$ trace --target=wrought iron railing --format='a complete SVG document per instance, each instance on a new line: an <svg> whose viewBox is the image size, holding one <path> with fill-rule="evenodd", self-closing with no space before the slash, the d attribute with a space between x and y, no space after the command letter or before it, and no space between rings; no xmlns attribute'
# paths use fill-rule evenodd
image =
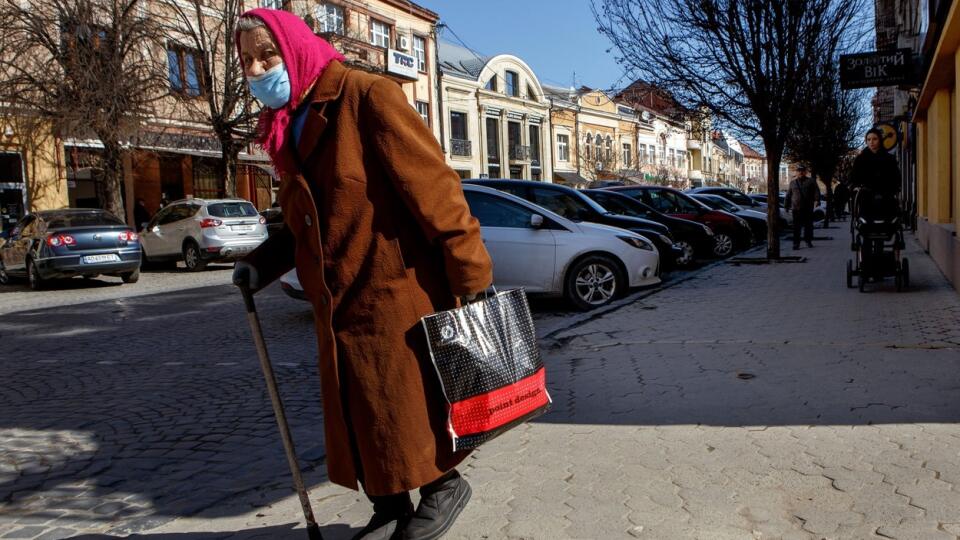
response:
<svg viewBox="0 0 960 540"><path fill-rule="evenodd" d="M524 145L511 145L509 151L509 157L511 160L524 161L529 161L531 153L530 146Z"/></svg>
<svg viewBox="0 0 960 540"><path fill-rule="evenodd" d="M465 157L470 157L472 154L472 146L471 141L460 139L450 139L451 155Z"/></svg>

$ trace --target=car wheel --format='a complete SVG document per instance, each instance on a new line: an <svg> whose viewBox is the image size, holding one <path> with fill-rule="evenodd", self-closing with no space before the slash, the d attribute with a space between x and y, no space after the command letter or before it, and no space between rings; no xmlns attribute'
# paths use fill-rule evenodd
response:
<svg viewBox="0 0 960 540"><path fill-rule="evenodd" d="M866 282L867 282L867 278L864 273L862 269L861 271L858 275L858 288L861 293L866 291L865 290Z"/></svg>
<svg viewBox="0 0 960 540"><path fill-rule="evenodd" d="M6 285L11 283L11 278L5 269L5 266L0 261L0 285Z"/></svg>
<svg viewBox="0 0 960 540"><path fill-rule="evenodd" d="M691 265L695 259L695 250L693 245L684 240L679 240L676 244L681 250L681 252L675 260L676 265L680 267L686 267Z"/></svg>
<svg viewBox="0 0 960 540"><path fill-rule="evenodd" d="M714 237L714 255L718 257L726 257L733 253L735 244L733 238L729 234L721 232L717 232Z"/></svg>
<svg viewBox="0 0 960 540"><path fill-rule="evenodd" d="M578 309L586 311L608 304L625 288L625 282L618 267L614 261L607 257L597 255L587 257L575 263L567 273L565 294L570 302Z"/></svg>
<svg viewBox="0 0 960 540"><path fill-rule="evenodd" d="M139 268L134 271L122 274L120 276L123 282L129 284L135 283L139 280L140 274Z"/></svg>
<svg viewBox="0 0 960 540"><path fill-rule="evenodd" d="M35 262L32 259L28 261L27 266L28 282L31 289L35 291L43 290L45 282L41 275Z"/></svg>
<svg viewBox="0 0 960 540"><path fill-rule="evenodd" d="M853 288L853 265L852 261L848 260L846 270L846 284L847 288Z"/></svg>
<svg viewBox="0 0 960 540"><path fill-rule="evenodd" d="M200 251L198 245L192 241L188 241L183 248L183 257L185 265L188 271L194 272L203 270L207 264L202 260Z"/></svg>

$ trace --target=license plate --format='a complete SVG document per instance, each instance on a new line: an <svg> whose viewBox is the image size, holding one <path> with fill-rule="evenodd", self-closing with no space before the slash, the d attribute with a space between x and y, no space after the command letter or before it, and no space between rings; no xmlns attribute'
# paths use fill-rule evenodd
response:
<svg viewBox="0 0 960 540"><path fill-rule="evenodd" d="M101 255L89 255L83 257L82 262L86 264L96 263L113 262L118 262L121 260L117 254L103 254Z"/></svg>
<svg viewBox="0 0 960 540"><path fill-rule="evenodd" d="M232 231L243 232L247 232L252 231L254 227L251 225L234 225L230 227Z"/></svg>

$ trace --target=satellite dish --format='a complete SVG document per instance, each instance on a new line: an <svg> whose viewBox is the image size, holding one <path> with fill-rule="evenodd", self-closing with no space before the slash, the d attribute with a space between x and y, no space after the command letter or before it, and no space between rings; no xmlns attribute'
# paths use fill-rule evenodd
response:
<svg viewBox="0 0 960 540"><path fill-rule="evenodd" d="M643 111L641 115L641 116L644 121L648 121L652 120L653 116L649 111Z"/></svg>

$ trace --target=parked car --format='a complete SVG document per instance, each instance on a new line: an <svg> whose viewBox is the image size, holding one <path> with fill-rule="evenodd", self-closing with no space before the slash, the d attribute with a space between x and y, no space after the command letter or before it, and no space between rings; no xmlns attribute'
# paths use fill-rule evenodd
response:
<svg viewBox="0 0 960 540"><path fill-rule="evenodd" d="M743 208L735 204L722 196L700 193L698 194L691 194L693 198L713 209L727 212L735 215L745 220L750 226L755 241L759 242L766 239L767 231L767 215L763 212Z"/></svg>
<svg viewBox="0 0 960 540"><path fill-rule="evenodd" d="M493 261L495 287L505 290L522 287L530 295L565 296L577 309L588 310L602 306L627 293L629 288L659 284L659 255L654 246L643 236L618 228L583 222L574 222L518 197L487 187L464 184L463 189L472 213L480 222L483 241ZM280 278L281 289L292 298L305 299L296 271L292 270Z"/></svg>
<svg viewBox="0 0 960 540"><path fill-rule="evenodd" d="M662 264L667 268L675 265L677 260L682 254L681 248L675 245L675 241L668 227L651 220L615 214L606 209L578 190L566 186L526 180L466 180L470 184L494 188L524 199L575 222L590 222L617 227L640 234L652 242L660 254Z"/></svg>
<svg viewBox="0 0 960 540"><path fill-rule="evenodd" d="M120 277L124 283L135 283L139 278L141 250L138 234L114 215L98 209L63 209L26 214L16 225L7 241L0 248L0 283L8 283L12 278L25 277L33 290L41 290L50 279L78 277L89 278L104 274Z"/></svg>
<svg viewBox="0 0 960 540"><path fill-rule="evenodd" d="M783 220L782 225L788 225L792 223L792 213L785 209L785 193L781 192L778 195L780 214ZM821 193L820 201L818 205L814 210L813 218L815 222L821 221L825 218L826 212L826 204L824 195ZM768 194L751 194L750 197L755 200L766 204L768 199Z"/></svg>
<svg viewBox="0 0 960 540"><path fill-rule="evenodd" d="M681 254L676 261L677 265L682 267L690 265L697 258L713 257L714 233L710 227L694 221L672 217L657 211L636 199L616 192L597 189L589 189L582 192L608 210L617 214L641 218L657 222L669 227L677 245L681 250Z"/></svg>
<svg viewBox="0 0 960 540"><path fill-rule="evenodd" d="M693 194L708 194L721 196L745 210L750 210L762 213L766 216L767 208L766 196L764 194L762 199L756 197L753 194L749 195L735 188L713 186L715 187L704 187L687 190L686 193ZM789 213L785 211L781 205L779 209L780 221L780 227L782 231L790 223L790 218Z"/></svg>
<svg viewBox="0 0 960 540"><path fill-rule="evenodd" d="M155 215L141 234L144 262L175 261L183 260L188 271L202 270L209 262L235 260L250 252L267 238L266 219L259 214L251 202L240 199L187 199L170 203Z"/></svg>
<svg viewBox="0 0 960 540"><path fill-rule="evenodd" d="M260 212L260 216L264 218L267 231L269 236L274 234L284 226L283 215L281 208L277 206L265 209Z"/></svg>
<svg viewBox="0 0 960 540"><path fill-rule="evenodd" d="M671 216L696 221L712 228L715 234L714 256L725 257L740 249L750 246L752 242L752 233L748 224L743 219L728 213L710 209L686 194L671 188L660 186L624 186L603 188L634 197L657 210Z"/></svg>

